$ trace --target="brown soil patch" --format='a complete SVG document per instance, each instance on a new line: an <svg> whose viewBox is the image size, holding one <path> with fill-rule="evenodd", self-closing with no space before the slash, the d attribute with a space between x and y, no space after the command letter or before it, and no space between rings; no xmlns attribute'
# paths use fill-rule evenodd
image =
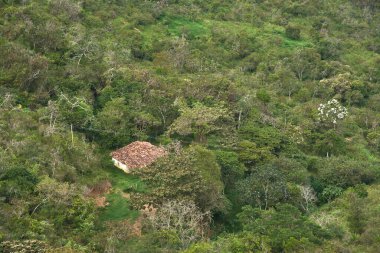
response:
<svg viewBox="0 0 380 253"><path fill-rule="evenodd" d="M142 222L143 218L144 217L140 216L133 222L132 222L129 220L127 220L123 221L124 226L127 228L128 232L129 235L135 237L140 237L142 233Z"/></svg>
<svg viewBox="0 0 380 253"><path fill-rule="evenodd" d="M123 193L125 192L121 193L122 197L127 198L125 199L130 199L130 194L128 193Z"/></svg>
<svg viewBox="0 0 380 253"><path fill-rule="evenodd" d="M109 205L109 202L106 201L106 197L102 196L102 197L97 196L99 197L96 197L94 198L96 206L99 207L105 207Z"/></svg>
<svg viewBox="0 0 380 253"><path fill-rule="evenodd" d="M106 197L101 195L103 195L108 194L110 191L112 187L112 185L109 180L105 180L98 183L92 187L88 189L88 191L84 194L88 197L94 199L95 205L98 207L105 207L109 205L109 202L106 201Z"/></svg>
<svg viewBox="0 0 380 253"><path fill-rule="evenodd" d="M88 194L89 196L93 197L98 195L107 194L109 193L112 186L111 182L107 180L105 180L98 183L91 188Z"/></svg>

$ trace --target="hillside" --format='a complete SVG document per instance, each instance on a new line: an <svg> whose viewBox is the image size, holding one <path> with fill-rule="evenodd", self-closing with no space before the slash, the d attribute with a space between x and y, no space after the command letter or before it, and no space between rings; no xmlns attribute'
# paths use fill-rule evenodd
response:
<svg viewBox="0 0 380 253"><path fill-rule="evenodd" d="M0 252L162 252L206 253L288 252L379 252L380 118L380 3L375 0L240 0L161 0L157 1L117 0L34 0L5 0L0 3ZM148 166L126 174L112 164L111 152L135 141L146 141L166 149L167 154Z"/></svg>

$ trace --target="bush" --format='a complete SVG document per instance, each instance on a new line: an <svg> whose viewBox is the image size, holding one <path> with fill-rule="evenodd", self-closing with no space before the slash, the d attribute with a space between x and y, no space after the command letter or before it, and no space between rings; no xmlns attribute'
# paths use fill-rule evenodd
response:
<svg viewBox="0 0 380 253"><path fill-rule="evenodd" d="M5 241L1 243L0 244L0 248L1 252L7 253L16 252L30 252L28 253L46 252L48 247L46 243L42 241L34 240L24 240L22 241Z"/></svg>
<svg viewBox="0 0 380 253"><path fill-rule="evenodd" d="M256 96L257 98L265 104L269 103L271 101L271 97L269 93L264 89L261 89L257 91Z"/></svg>
<svg viewBox="0 0 380 253"><path fill-rule="evenodd" d="M246 170L243 164L239 162L239 155L234 152L221 151L217 151L215 152L218 164L222 167L221 168L222 178L227 190L232 186L233 187L236 181L241 178L244 174L245 170Z"/></svg>
<svg viewBox="0 0 380 253"><path fill-rule="evenodd" d="M300 28L296 27L297 26L288 25L285 30L285 33L288 38L295 40L299 40L301 38L300 33L301 32Z"/></svg>
<svg viewBox="0 0 380 253"><path fill-rule="evenodd" d="M325 188L320 196L320 201L323 202L329 202L333 200L343 194L343 189L339 187L333 186L329 186Z"/></svg>
<svg viewBox="0 0 380 253"><path fill-rule="evenodd" d="M21 167L14 167L16 168L11 168L5 171L5 173L0 173L0 196L4 196L8 202L13 198L19 197L26 196L32 192L35 186L38 182L38 179L36 175L25 168Z"/></svg>
<svg viewBox="0 0 380 253"><path fill-rule="evenodd" d="M377 178L376 171L373 165L369 162L365 161L359 161L351 160L346 157L339 158L324 159L324 161L319 164L319 177L322 182L328 185L333 185L344 189L358 184L363 183L367 184L373 182Z"/></svg>

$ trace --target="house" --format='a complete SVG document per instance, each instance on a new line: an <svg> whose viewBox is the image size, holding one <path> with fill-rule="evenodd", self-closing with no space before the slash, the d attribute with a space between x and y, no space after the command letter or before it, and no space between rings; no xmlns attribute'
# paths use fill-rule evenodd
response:
<svg viewBox="0 0 380 253"><path fill-rule="evenodd" d="M114 151L111 154L114 165L119 168L123 170L124 172L129 173L131 169L140 168L145 167L151 164L159 158L166 154L165 148L155 146L148 142L136 141L124 147Z"/></svg>

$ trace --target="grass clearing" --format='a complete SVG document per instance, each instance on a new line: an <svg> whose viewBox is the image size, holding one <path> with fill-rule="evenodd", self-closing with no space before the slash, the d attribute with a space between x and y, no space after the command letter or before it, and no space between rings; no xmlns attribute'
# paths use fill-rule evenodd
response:
<svg viewBox="0 0 380 253"><path fill-rule="evenodd" d="M131 207L128 199L125 198L118 193L112 193L107 195L107 201L109 202L109 206L105 207L102 211L100 215L100 220L104 222L105 221L123 220L128 219L132 219L132 220L137 218L139 214L139 211L135 210L131 210Z"/></svg>
<svg viewBox="0 0 380 253"><path fill-rule="evenodd" d="M127 174L121 170L117 168L110 162L104 160L104 169L107 175L107 178L111 181L112 185L112 189L110 194L106 195L107 201L109 205L103 208L100 212L100 220L104 222L106 221L119 220L132 219L132 220L137 218L139 214L139 210L133 210L130 203L130 200L122 196L123 193L132 192L144 192L146 188L142 181L138 177L131 175Z"/></svg>
<svg viewBox="0 0 380 253"><path fill-rule="evenodd" d="M275 41L280 39L282 42L281 47L285 49L292 49L306 47L312 47L313 43L306 38L299 40L293 40L286 37L285 32L285 28L281 26L272 24L267 24L262 27L256 27L249 23L236 22L228 21L221 21L207 20L206 24L210 29L214 28L224 30L229 33L241 33L252 38L257 38L258 41L262 41L264 45L267 44L271 44L270 41Z"/></svg>
<svg viewBox="0 0 380 253"><path fill-rule="evenodd" d="M230 33L239 33L243 32L250 36L256 36L260 30L256 28L256 27L249 23L238 22L228 21L207 20L206 20L205 22L207 26L210 30L214 28L217 29L226 30Z"/></svg>
<svg viewBox="0 0 380 253"><path fill-rule="evenodd" d="M145 187L141 180L137 177L132 175L129 175L125 173L121 170L115 167L111 173L110 174L110 178L114 189L121 190L119 191L125 192L129 192L133 191L138 192L143 192L145 191Z"/></svg>
<svg viewBox="0 0 380 253"><path fill-rule="evenodd" d="M359 158L364 159L365 159L372 162L380 162L380 161L376 155L375 155L362 144L361 144L357 146L357 150L361 157Z"/></svg>
<svg viewBox="0 0 380 253"><path fill-rule="evenodd" d="M186 34L187 36L191 38L195 38L209 35L209 30L203 23L195 21L193 21L183 18L171 18L163 22L167 23L169 32L172 35L177 36L181 36L182 34Z"/></svg>
<svg viewBox="0 0 380 253"><path fill-rule="evenodd" d="M282 42L282 47L287 48L294 49L292 48L312 47L313 45L312 43L304 40L294 40L284 37L283 44Z"/></svg>

